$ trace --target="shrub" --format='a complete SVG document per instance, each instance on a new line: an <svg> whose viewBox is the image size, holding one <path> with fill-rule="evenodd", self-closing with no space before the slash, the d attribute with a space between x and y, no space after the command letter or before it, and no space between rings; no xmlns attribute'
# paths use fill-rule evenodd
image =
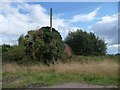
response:
<svg viewBox="0 0 120 90"><path fill-rule="evenodd" d="M14 62L21 63L25 55L24 51L25 53L24 48L23 46L19 46L15 45L17 46L9 46L12 48L10 49L6 52L4 52L2 53L2 57L3 63L6 62Z"/></svg>

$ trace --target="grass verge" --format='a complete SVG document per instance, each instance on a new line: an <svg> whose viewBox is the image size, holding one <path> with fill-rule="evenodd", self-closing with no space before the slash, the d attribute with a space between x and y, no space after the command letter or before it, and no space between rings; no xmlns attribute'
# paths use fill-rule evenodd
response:
<svg viewBox="0 0 120 90"><path fill-rule="evenodd" d="M81 61L72 61L68 63L60 63L60 62L53 65L51 64L48 68L48 66L40 64L27 66L22 65L18 65L14 63L8 63L3 65L3 88L18 88L29 87L32 85L36 87L36 86L40 87L43 86L47 86L60 84L68 82L86 82L91 84L104 85L118 85L118 65L116 61L112 60L103 60L98 62L90 61L88 59L87 63L86 61L81 63Z"/></svg>

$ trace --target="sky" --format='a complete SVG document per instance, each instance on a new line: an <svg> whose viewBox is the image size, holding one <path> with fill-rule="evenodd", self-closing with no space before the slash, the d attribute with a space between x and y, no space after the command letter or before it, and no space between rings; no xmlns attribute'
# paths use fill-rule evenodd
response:
<svg viewBox="0 0 120 90"><path fill-rule="evenodd" d="M114 54L118 53L118 14L119 16L118 9L118 3L116 2L1 2L0 5L0 34L0 44L9 44L13 45L18 43L17 41L19 37L21 34L26 35L28 30L35 30L44 26L49 26L49 16L50 8L52 8L53 12L53 28L57 29L60 33L63 39L64 40L68 33L69 32L71 31L72 32L76 31L77 29L81 29L88 32L92 32L96 34L95 35L100 37L100 38L105 40L105 43L107 43L107 53L110 54Z"/></svg>

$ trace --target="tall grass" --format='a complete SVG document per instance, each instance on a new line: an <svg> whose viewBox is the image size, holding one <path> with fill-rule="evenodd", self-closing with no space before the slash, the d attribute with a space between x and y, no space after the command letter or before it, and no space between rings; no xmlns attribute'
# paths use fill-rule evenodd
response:
<svg viewBox="0 0 120 90"><path fill-rule="evenodd" d="M99 61L95 61L97 60L90 61L88 57L88 60L72 60L71 62L67 63L58 62L49 66L41 64L30 65L28 66L22 65L18 65L15 63L7 63L3 65L3 79L7 80L8 82L11 78L15 77L19 77L17 81L13 80L13 82L9 83L8 84L5 80L3 83L3 87L24 87L30 84L35 83L39 83L51 85L68 81L71 82L77 81L77 82L82 80L83 81L87 81L91 83L98 84L112 84L117 85L118 73L118 63L114 60L109 60L109 58L105 60Z"/></svg>
<svg viewBox="0 0 120 90"><path fill-rule="evenodd" d="M101 61L103 62L88 62L86 63L74 62L73 61L69 63L62 63L60 62L53 65L51 64L49 67L45 65L40 64L36 65L26 66L22 65L18 65L14 63L8 63L4 65L3 66L3 73L6 72L12 72L10 73L20 72L24 73L25 72L50 72L52 71L60 73L76 73L76 72L88 74L94 74L102 76L113 76L113 74L117 74L118 72L118 64L115 62Z"/></svg>

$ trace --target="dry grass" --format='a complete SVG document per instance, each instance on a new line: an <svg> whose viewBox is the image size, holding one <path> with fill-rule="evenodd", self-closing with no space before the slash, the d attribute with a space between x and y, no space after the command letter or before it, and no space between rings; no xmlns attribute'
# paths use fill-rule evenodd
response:
<svg viewBox="0 0 120 90"><path fill-rule="evenodd" d="M79 62L72 62L64 64L63 63L59 63L54 65L50 65L49 67L41 64L37 65L29 66L25 66L21 65L21 66L14 63L10 64L11 63L3 65L3 73L6 72L20 72L22 73L30 71L31 72L50 72L52 71L60 73L76 73L92 74L103 76L109 76L114 74L117 75L118 71L118 64L115 62L103 61L101 62L92 62L82 63L82 64Z"/></svg>
<svg viewBox="0 0 120 90"><path fill-rule="evenodd" d="M81 64L77 62L73 62L69 64L60 64L56 65L56 71L59 72L66 73L73 72L77 72L89 74L105 75L110 75L114 73L118 74L116 73L118 72L117 67L118 69L117 63L104 62L94 63L86 63L88 64L85 63Z"/></svg>
<svg viewBox="0 0 120 90"><path fill-rule="evenodd" d="M45 65L41 64L32 65L26 66L22 65L18 65L14 63L8 63L4 64L2 69L3 79L3 87L12 87L10 88L17 87L25 87L31 84L35 83L47 85L54 85L66 82L76 82L85 81L89 83L95 84L106 85L118 85L117 78L118 80L118 63L114 61L109 60L105 60L103 61L96 62L92 61L86 61L81 63L80 61L72 61L68 63L62 63L60 62L53 65L51 64L49 67ZM12 83L7 83L10 82Z"/></svg>
<svg viewBox="0 0 120 90"><path fill-rule="evenodd" d="M14 72L12 73L18 72L22 72L22 73L30 71L35 72L46 72L50 70L50 68L46 66L41 64L39 65L30 66L18 65L15 63L8 63L4 65L3 66L3 73L6 72Z"/></svg>

